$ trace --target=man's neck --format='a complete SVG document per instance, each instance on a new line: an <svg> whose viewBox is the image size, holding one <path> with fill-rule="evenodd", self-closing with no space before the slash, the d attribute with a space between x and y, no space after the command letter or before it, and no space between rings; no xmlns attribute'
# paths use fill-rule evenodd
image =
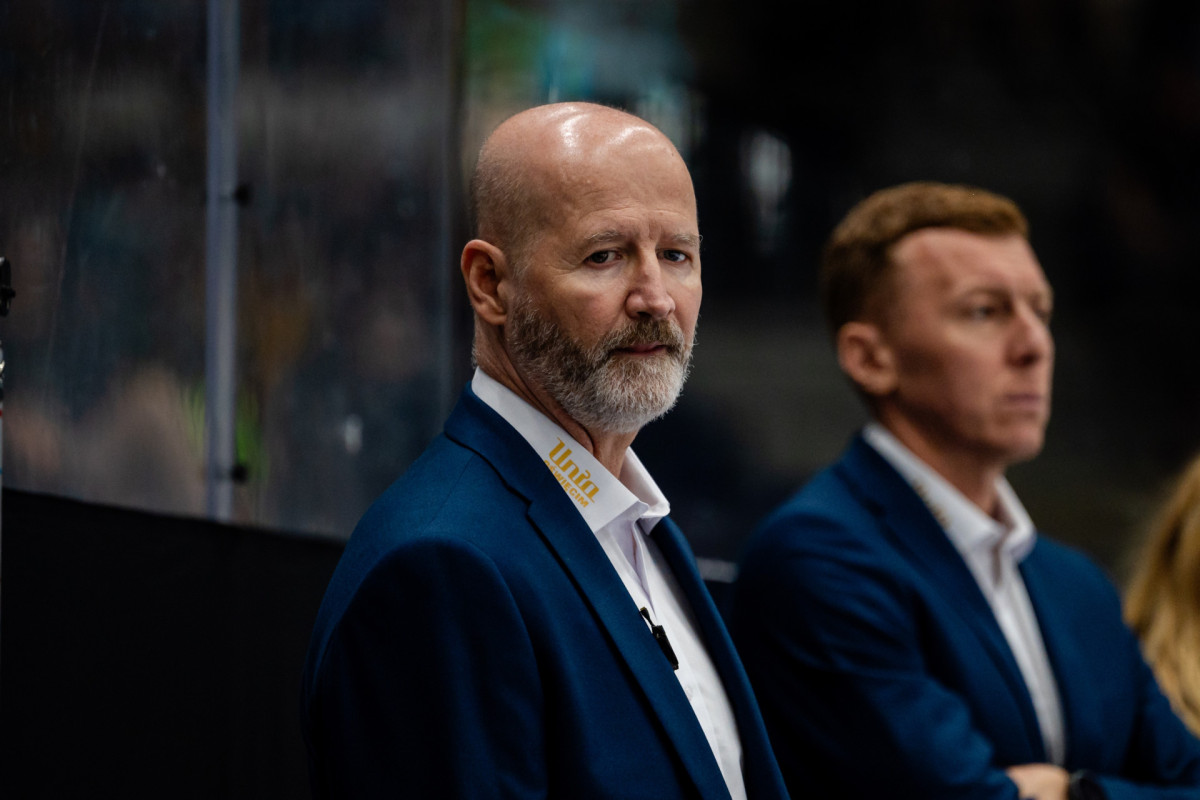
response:
<svg viewBox="0 0 1200 800"><path fill-rule="evenodd" d="M999 504L997 486L1003 475L1007 465L996 460L983 457L979 453L956 448L943 446L913 426L880 420L882 425L918 458L989 516L997 518Z"/></svg>
<svg viewBox="0 0 1200 800"><path fill-rule="evenodd" d="M625 455L637 435L637 431L626 433L614 433L589 429L572 418L543 388L525 380L509 362L498 364L480 359L479 366L486 374L511 391L535 409L552 420L584 447L614 476L620 477L624 463Z"/></svg>

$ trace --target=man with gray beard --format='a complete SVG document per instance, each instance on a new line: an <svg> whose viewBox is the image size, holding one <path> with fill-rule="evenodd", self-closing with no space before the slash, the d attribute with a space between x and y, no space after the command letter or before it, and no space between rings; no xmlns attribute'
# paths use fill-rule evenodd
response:
<svg viewBox="0 0 1200 800"><path fill-rule="evenodd" d="M670 505L629 446L642 426L671 409L687 376L701 296L699 236L691 178L677 151L660 131L637 117L600 105L569 103L537 107L508 118L483 144L472 182L476 235L463 249L460 264L475 319L475 374L442 432L415 464L369 510L353 533L318 614L304 675L303 720L315 797L770 798L787 796L745 674L679 531L666 516Z"/></svg>

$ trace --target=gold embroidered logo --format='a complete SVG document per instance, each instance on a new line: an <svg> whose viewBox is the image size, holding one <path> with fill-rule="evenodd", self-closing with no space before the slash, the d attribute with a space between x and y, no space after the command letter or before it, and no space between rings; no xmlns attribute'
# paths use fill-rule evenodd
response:
<svg viewBox="0 0 1200 800"><path fill-rule="evenodd" d="M565 446L563 441L559 439L557 444L550 452L548 457L544 461L567 492L582 507L586 507L594 501L598 492L598 488L590 479L590 471L580 469L570 458L573 451Z"/></svg>
<svg viewBox="0 0 1200 800"><path fill-rule="evenodd" d="M926 505L941 527L947 531L950 527L949 520L943 510L931 500L924 485L917 481L913 481L911 484L915 492Z"/></svg>

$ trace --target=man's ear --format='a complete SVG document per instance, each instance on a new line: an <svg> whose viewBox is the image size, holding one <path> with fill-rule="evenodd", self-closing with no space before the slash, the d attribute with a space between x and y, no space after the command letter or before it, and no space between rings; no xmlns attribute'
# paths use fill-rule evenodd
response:
<svg viewBox="0 0 1200 800"><path fill-rule="evenodd" d="M870 322L855 321L844 324L839 330L837 336L837 350L839 363L842 369L866 395L878 398L889 394L896 388L897 378L894 353L879 327Z"/></svg>
<svg viewBox="0 0 1200 800"><path fill-rule="evenodd" d="M473 239L465 245L461 255L460 267L466 285L469 301L478 317L491 325L498 326L505 324L508 310L500 291L500 283L511 278L510 266L504 252L489 242L479 239Z"/></svg>

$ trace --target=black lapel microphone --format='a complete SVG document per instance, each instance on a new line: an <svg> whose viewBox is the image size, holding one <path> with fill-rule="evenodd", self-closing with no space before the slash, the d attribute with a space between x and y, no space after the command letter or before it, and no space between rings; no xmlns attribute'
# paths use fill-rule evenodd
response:
<svg viewBox="0 0 1200 800"><path fill-rule="evenodd" d="M649 625L652 633L654 637L671 666L673 670L678 670L679 666L679 662L675 653L668 639L663 626L654 624L646 607L641 607L639 611Z"/></svg>

